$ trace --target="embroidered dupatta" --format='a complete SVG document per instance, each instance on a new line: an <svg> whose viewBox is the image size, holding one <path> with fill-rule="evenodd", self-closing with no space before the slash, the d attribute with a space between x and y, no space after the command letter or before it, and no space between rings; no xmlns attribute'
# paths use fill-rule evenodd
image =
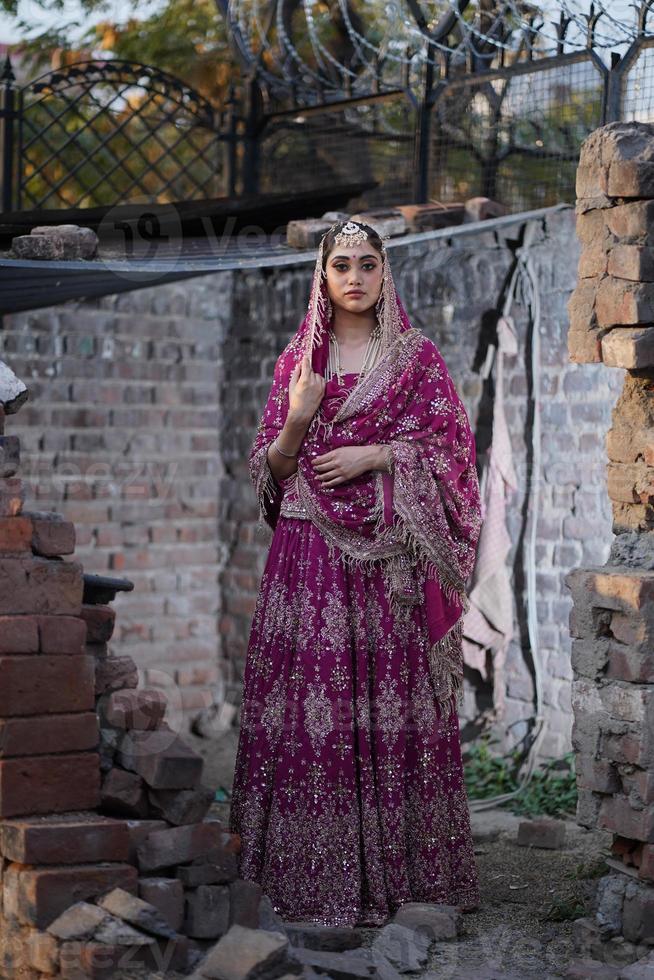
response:
<svg viewBox="0 0 654 980"><path fill-rule="evenodd" d="M267 459L270 444L283 427L288 413L288 385L294 366L306 351L311 351L312 369L325 377L328 354L328 329L331 311L322 264L322 241L318 253L308 310L297 331L276 361L272 384L249 457L249 470L259 503L259 524L275 529L284 492L291 484L310 519L322 532L332 556L337 545L341 560L351 567L381 565L392 609L424 603L429 632L429 665L435 696L445 716L461 704L463 689L462 619L469 606L465 588L474 566L481 521L480 491L475 464L476 448L467 415L437 346L410 322L398 296L384 251L384 280L376 311L382 330L382 350L375 366L355 387L346 392L334 377L327 381L323 398L298 452L296 473L278 483L274 478ZM390 444L393 472L369 471L331 488L322 487L310 460L342 445Z"/></svg>

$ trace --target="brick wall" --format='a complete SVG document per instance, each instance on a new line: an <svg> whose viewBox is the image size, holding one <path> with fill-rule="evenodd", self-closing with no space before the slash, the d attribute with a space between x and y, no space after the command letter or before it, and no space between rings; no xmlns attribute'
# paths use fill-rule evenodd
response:
<svg viewBox="0 0 654 980"><path fill-rule="evenodd" d="M255 527L257 512L246 459L278 356L306 310L312 263L220 272L168 286L150 285L127 294L5 318L0 353L29 384L32 396L15 427L24 447L23 478L33 478L40 507L56 509L76 523L80 559L87 571L113 570L134 580L135 592L116 598L120 627L115 638L150 675L145 680L171 684L182 708L194 715L220 693L217 678L225 677L232 700L237 700L251 617L270 536ZM610 544L611 511L606 494L604 436L621 382L621 372L569 363L567 302L574 287L580 249L572 207L547 212L531 249L541 290L542 473L537 541L539 647L546 677L545 706L551 723L542 747L543 755L557 755L569 748L571 722L569 613L571 602L563 577L575 565L605 561ZM469 233L465 226L389 249L395 278L413 322L438 343L476 427L488 422L478 367L489 313L499 302L522 230L519 215L513 224ZM533 685L526 645L521 531L526 503L521 491L508 508L519 621L501 679L506 707L499 729L508 729L507 746L524 736L532 710ZM529 461L525 435L529 404L526 310L519 297L511 310L519 338L519 355L505 361L506 407L516 467L522 486ZM470 670L463 718L471 721L492 699L491 684Z"/></svg>
<svg viewBox="0 0 654 980"><path fill-rule="evenodd" d="M584 827L612 832L609 873L599 880L594 914L575 923L579 953L610 964L618 942L624 964L649 954L654 941L654 657L654 258L652 161L654 154L654 125L614 122L591 133L582 146L576 184L578 230L584 245L576 288L570 300L570 355L589 371L603 362L624 384L615 403L606 440L608 500L611 506L613 539L606 565L574 569L568 579L574 600L571 618L574 722L572 735L576 758L578 795L577 820ZM653 970L651 957L641 974Z"/></svg>

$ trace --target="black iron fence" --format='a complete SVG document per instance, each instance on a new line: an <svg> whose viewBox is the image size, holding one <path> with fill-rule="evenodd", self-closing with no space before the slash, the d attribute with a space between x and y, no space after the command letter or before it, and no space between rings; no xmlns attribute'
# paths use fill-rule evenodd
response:
<svg viewBox="0 0 654 980"><path fill-rule="evenodd" d="M111 61L87 62L59 69L17 88L8 58L1 78L0 135L2 142L2 211L97 207L140 202L169 203L262 193L307 191L376 179L378 187L364 196L368 206L435 200L445 203L480 194L499 200L512 212L574 199L575 171L581 142L594 128L613 120L654 121L654 37L643 34L634 40L626 54L606 66L592 48L538 59L529 57L489 70L454 67L447 53L434 51L418 89L407 80L404 86L305 105L277 106L263 95L255 78L231 93L225 106L218 107L171 75L141 64Z"/></svg>

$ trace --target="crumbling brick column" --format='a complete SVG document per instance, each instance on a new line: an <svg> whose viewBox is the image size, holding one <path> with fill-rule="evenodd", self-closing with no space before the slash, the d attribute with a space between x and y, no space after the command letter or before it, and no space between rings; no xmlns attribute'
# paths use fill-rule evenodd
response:
<svg viewBox="0 0 654 980"><path fill-rule="evenodd" d="M576 288L569 301L569 355L574 362L599 362L625 370L624 388L615 406L606 443L608 458L608 491L612 502L614 539L606 566L574 570L567 577L574 603L571 615L574 720L572 736L577 761L578 823L589 828L603 828L613 833L611 872L599 881L595 917L575 923L580 952L606 962L631 962L641 957L654 942L654 746L654 360L654 126L638 123L612 123L592 133L583 144L577 176L577 233L583 245Z"/></svg>
<svg viewBox="0 0 654 980"><path fill-rule="evenodd" d="M4 433L5 413L13 415L27 396L24 384L0 361L0 980L105 980L136 964L161 976L172 970L187 974L215 942L234 928L254 930L280 922L258 882L238 878L239 837L225 831L210 811L215 789L202 784L203 761L165 721L168 705L161 690L138 687L138 672L132 657L117 655L110 647L116 616L110 604L117 591L133 588L128 580L86 574L74 559L75 529L54 512L28 512L19 475L19 439Z"/></svg>

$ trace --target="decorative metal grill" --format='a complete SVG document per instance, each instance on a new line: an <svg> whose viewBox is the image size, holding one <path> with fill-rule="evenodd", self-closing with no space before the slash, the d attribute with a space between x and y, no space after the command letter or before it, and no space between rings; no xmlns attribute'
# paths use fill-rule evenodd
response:
<svg viewBox="0 0 654 980"><path fill-rule="evenodd" d="M139 63L116 61L91 61L72 65L41 76L14 94L14 119L18 121L11 157L4 163L14 176L5 189L4 207L31 208L85 207L144 201L168 202L218 196L226 193L225 145L230 132L229 122L202 96L167 73Z"/></svg>

